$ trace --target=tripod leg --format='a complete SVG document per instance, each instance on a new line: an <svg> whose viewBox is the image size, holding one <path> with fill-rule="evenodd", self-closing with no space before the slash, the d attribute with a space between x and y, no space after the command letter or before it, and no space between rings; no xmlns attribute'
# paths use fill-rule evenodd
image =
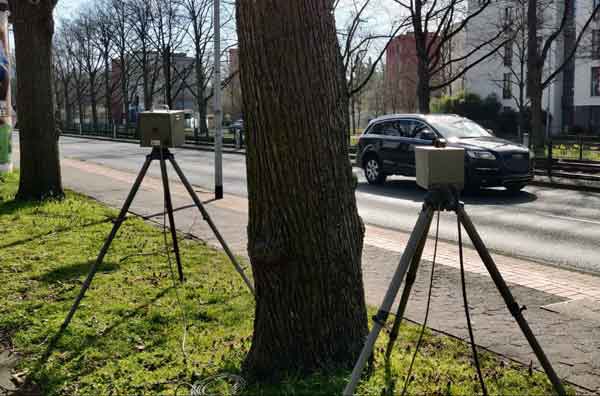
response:
<svg viewBox="0 0 600 396"><path fill-rule="evenodd" d="M173 157L169 157L169 160L174 168L180 179L203 216L203 219L207 222L210 227L237 271L240 275L253 295L255 292L252 284L244 272L242 268L228 246L226 242L213 222L209 214L193 189L191 185Z"/></svg>
<svg viewBox="0 0 600 396"><path fill-rule="evenodd" d="M103 245L96 260L92 265L79 293L58 332L49 343L44 355L42 355L41 362L45 361L60 338L70 323L92 281L110 246L125 218L128 212L130 206L146 174L152 160L150 156L147 156L146 160L136 179L132 188L119 214L109 235Z"/></svg>
<svg viewBox="0 0 600 396"><path fill-rule="evenodd" d="M521 309L510 291L490 254L479 235L476 229L463 207L459 206L457 210L457 214L460 221L463 225L474 245L486 268L503 298L510 312L517 322L552 384L556 393L561 396L567 395L559 378L532 331L523 315Z"/></svg>
<svg viewBox="0 0 600 396"><path fill-rule="evenodd" d="M422 240L426 230L428 230L432 220L434 209L430 206L425 206L420 214L400 261L377 315L375 316L372 328L353 370L350 381L345 388L343 392L343 396L352 396L360 379L360 377L367 360L372 353L373 348L380 332L387 319L391 307L395 299L403 279L414 256L417 250L419 242Z"/></svg>
<svg viewBox="0 0 600 396"><path fill-rule="evenodd" d="M169 185L165 159L163 153L160 158L161 175L164 192L164 199L169 221L174 253L175 255L178 273L180 282L184 282L184 276L181 262L176 230L173 211L173 207L172 203L170 190Z"/></svg>
<svg viewBox="0 0 600 396"><path fill-rule="evenodd" d="M428 225L424 231L422 239L419 242L408 271L406 278L405 284L393 325L392 329L389 336L389 341L386 350L386 359L388 361L399 333L399 330L406 308L411 291L415 281L422 255L427 239L430 227Z"/></svg>

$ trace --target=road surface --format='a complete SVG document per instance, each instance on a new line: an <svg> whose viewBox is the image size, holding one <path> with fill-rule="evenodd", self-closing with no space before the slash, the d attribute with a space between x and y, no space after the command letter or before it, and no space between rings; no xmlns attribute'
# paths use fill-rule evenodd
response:
<svg viewBox="0 0 600 396"><path fill-rule="evenodd" d="M521 194L511 195L501 189L491 189L464 197L466 208L486 244L493 251L564 267L573 268L600 274L600 194L587 192L528 186ZM365 223L402 231L411 231L423 201L424 192L416 186L414 180L406 178L392 178L383 186L368 186L360 168L354 168L359 178L357 197L360 213ZM115 169L137 172L149 150L133 144L75 138L61 137L61 156L104 165ZM188 149L176 149L176 159L192 183L207 189L213 189L214 153ZM247 196L245 156L237 154L223 154L225 194ZM440 237L451 242L456 240L456 221L453 214L444 213L441 220ZM159 177L158 165L151 169L150 174Z"/></svg>

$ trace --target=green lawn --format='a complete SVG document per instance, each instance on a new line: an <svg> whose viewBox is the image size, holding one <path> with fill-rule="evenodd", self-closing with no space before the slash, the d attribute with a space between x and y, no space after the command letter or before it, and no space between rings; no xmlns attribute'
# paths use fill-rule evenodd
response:
<svg viewBox="0 0 600 396"><path fill-rule="evenodd" d="M173 395L185 385L226 373L239 374L242 361L250 346L254 307L252 298L224 255L202 244L187 240L182 242L183 261L188 281L178 292L188 324L184 355L182 348L182 313L167 261L161 230L138 219L131 219L125 223L74 320L44 368L29 375L48 395ZM18 179L14 174L0 182L0 302L0 340L8 338L23 357L19 370L30 370L63 320L87 272L111 226L109 221L117 212L69 191L64 201L38 204L12 202ZM478 388L467 345L450 338L428 334L415 368L410 394L473 395ZM491 354L484 354L483 366L490 394L542 395L551 393L548 381L539 373L530 374L522 367L500 361ZM348 370L302 378L291 375L283 383L266 385L248 383L243 395L339 395L349 376ZM418 328L406 325L392 359L391 372L400 387L418 335ZM383 337L377 350L375 371L359 388L361 395L380 395L386 381L382 355ZM223 382L214 381L221 394L227 394Z"/></svg>

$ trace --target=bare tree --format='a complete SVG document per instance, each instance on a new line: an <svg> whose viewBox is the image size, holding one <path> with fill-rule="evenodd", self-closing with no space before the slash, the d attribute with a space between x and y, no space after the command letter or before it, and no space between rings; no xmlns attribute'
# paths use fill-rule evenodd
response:
<svg viewBox="0 0 600 396"><path fill-rule="evenodd" d="M199 117L199 124L200 134L204 135L208 133L207 126L207 108L209 99L211 95L208 91L209 83L212 79L213 68L211 54L211 44L213 40L213 25L211 16L213 0L183 0L183 6L186 12L186 16L191 26L189 34L193 44L194 52L195 89L191 90L197 104L197 110Z"/></svg>
<svg viewBox="0 0 600 396"><path fill-rule="evenodd" d="M379 19L369 15L370 12L376 10L378 5L375 0L353 0L345 5L350 9L344 13L347 15L346 21L339 23L338 36L340 43L343 68L347 80L348 94L350 106L350 133L354 134L360 122L362 95L367 84L368 84L391 42L401 30L408 26L408 18L404 17L397 21L390 21L389 25L380 22L375 25L370 21ZM341 5L340 1L336 1L333 6L339 9ZM382 31L381 25L385 26Z"/></svg>
<svg viewBox="0 0 600 396"><path fill-rule="evenodd" d="M54 54L53 59L54 67L55 89L62 94L63 98L60 102L62 105L64 113L63 126L68 126L72 124L73 119L71 89L74 71L74 59L71 55L68 46L68 38L63 28L57 32L54 38ZM59 103L57 99L57 104Z"/></svg>
<svg viewBox="0 0 600 396"><path fill-rule="evenodd" d="M572 32L573 40L568 50L561 59L556 59L550 64L548 58L555 45L571 29L575 29L574 20L575 0L566 0L562 2L556 2L551 9L558 14L558 23L553 27L541 27L549 0L529 0L527 8L527 91L531 101L531 121L534 149L539 153L544 151L545 137L543 122L542 97L543 92L568 65L575 57L578 47L585 35L590 24L599 12L600 3L595 2L590 6L582 6L584 15L588 13L578 33Z"/></svg>
<svg viewBox="0 0 600 396"><path fill-rule="evenodd" d="M506 34L512 39L506 42L501 50L496 52L495 57L498 62L502 64L507 72L499 78L497 72L491 73L489 77L492 82L498 87L502 89L502 95L504 99L510 98L514 101L515 105L518 110L518 135L520 139L524 130L525 131L528 123L527 116L527 111L529 104L529 99L526 93L527 73L527 8L528 0L513 0L510 10L510 15L503 15L496 24L491 21L486 22L492 24L495 30L506 30Z"/></svg>
<svg viewBox="0 0 600 396"><path fill-rule="evenodd" d="M16 70L18 74L17 101L19 112L20 136L20 179L17 199L42 199L50 197L64 197L61 178L58 144L59 134L55 124L54 100L52 78L52 45L54 29L53 11L56 5L57 0L22 1L10 0L9 5L14 23L14 35L16 55Z"/></svg>
<svg viewBox="0 0 600 396"><path fill-rule="evenodd" d="M491 56L509 40L502 29L486 37L482 38L478 44L450 58L444 56L444 48L451 43L452 39L463 33L471 21L483 12L490 4L492 0L483 0L478 3L478 8L474 10L468 10L468 0L393 0L409 13L411 20L417 59L417 94L419 111L428 114L432 92L444 88L460 78L469 70ZM453 65L460 65L449 75L442 72Z"/></svg>
<svg viewBox="0 0 600 396"><path fill-rule="evenodd" d="M97 130L98 126L98 98L99 74L101 71L103 58L97 48L95 40L97 33L97 22L93 17L89 9L79 14L78 18L73 21L70 31L71 39L75 41L78 48L78 55L74 58L86 75L88 87L87 91L91 107L92 117L92 126L93 130Z"/></svg>
<svg viewBox="0 0 600 396"><path fill-rule="evenodd" d="M161 60L161 68L163 76L164 91L164 101L170 108L174 108L173 102L178 93L174 90L173 83L175 78L181 79L181 76L173 76L174 70L174 57L176 53L181 47L184 41L186 30L182 23L182 18L180 2L176 0L157 0L151 3L151 12L153 33L151 36L154 47ZM187 70L180 74L188 73L191 71Z"/></svg>
<svg viewBox="0 0 600 396"><path fill-rule="evenodd" d="M157 84L161 70L161 59L154 47L154 42L151 37L153 33L152 25L153 21L151 5L147 0L129 0L128 4L130 12L129 14L132 28L135 38L132 42L132 56L141 75L144 101L144 107L147 111L152 108L154 101L154 97L158 90Z"/></svg>
<svg viewBox="0 0 600 396"><path fill-rule="evenodd" d="M125 114L125 121L127 121L127 115L131 101L132 90L131 88L132 66L133 63L130 51L130 47L132 38L132 28L129 22L129 10L127 4L124 0L109 0L109 5L106 10L110 19L112 22L113 40L116 56L113 62L112 73L117 77L120 90L120 94L116 99L116 101L122 102L122 113Z"/></svg>
<svg viewBox="0 0 600 396"><path fill-rule="evenodd" d="M112 100L115 89L111 76L112 56L114 46L113 39L112 23L110 13L110 4L107 0L103 0L96 3L93 13L93 19L96 25L96 33L93 38L94 44L101 57L103 68L102 70L104 83L104 93L105 123L107 126L112 124Z"/></svg>

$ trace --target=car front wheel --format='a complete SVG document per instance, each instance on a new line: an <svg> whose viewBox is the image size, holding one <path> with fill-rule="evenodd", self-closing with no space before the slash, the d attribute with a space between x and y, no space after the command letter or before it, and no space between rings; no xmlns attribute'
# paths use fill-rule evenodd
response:
<svg viewBox="0 0 600 396"><path fill-rule="evenodd" d="M379 160L375 156L371 156L367 158L364 164L364 170L365 176L369 184L381 184L385 182L386 176L382 171L382 167Z"/></svg>

